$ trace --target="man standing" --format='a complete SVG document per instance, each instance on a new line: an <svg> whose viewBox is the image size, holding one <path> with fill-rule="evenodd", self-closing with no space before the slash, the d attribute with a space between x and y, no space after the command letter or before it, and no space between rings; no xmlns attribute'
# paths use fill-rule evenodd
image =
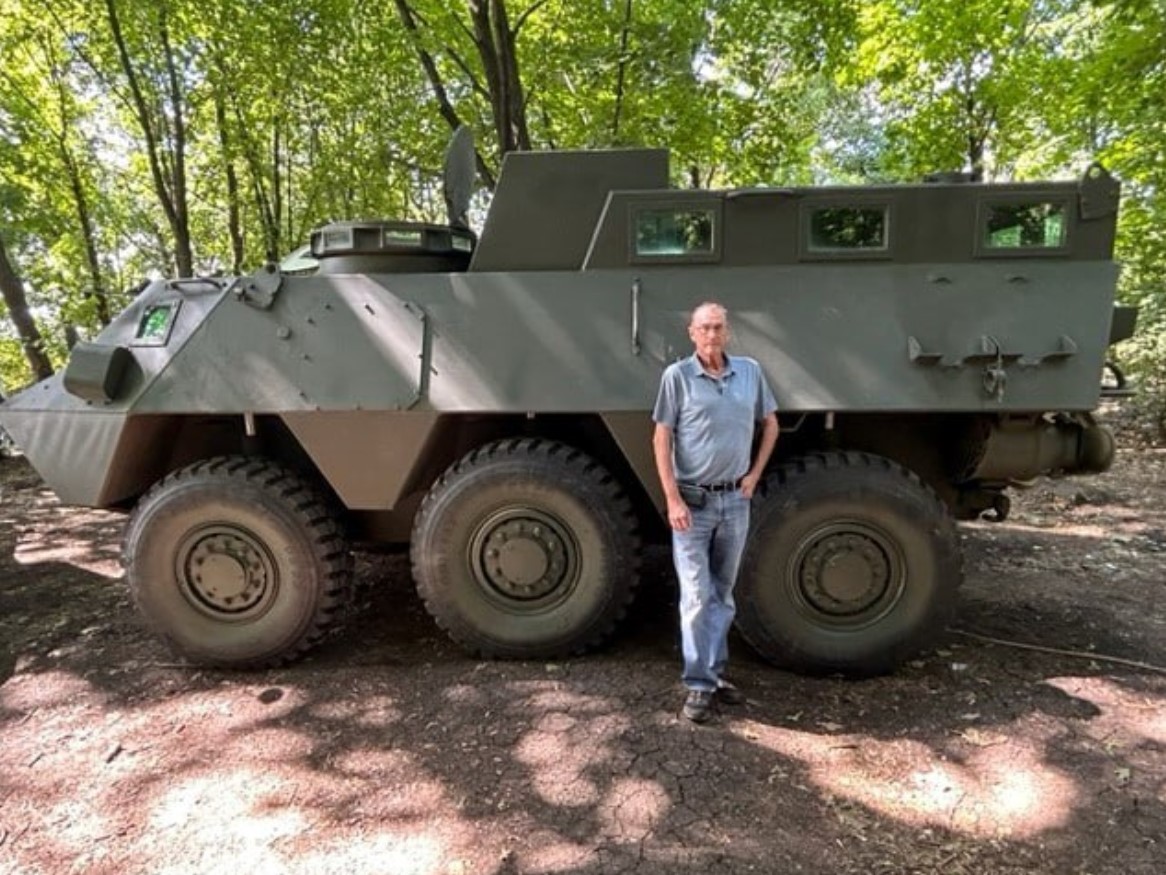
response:
<svg viewBox="0 0 1166 875"><path fill-rule="evenodd" d="M663 374L653 416L656 425L653 439L656 467L667 502L668 520L673 532L673 557L680 590L680 620L683 660L683 682L687 690L682 714L698 724L710 718L715 699L726 704L741 704L745 696L723 676L728 657L727 638L736 611L732 593L748 533L750 501L776 444L779 430L774 397L756 360L724 353L729 335L727 310L717 303L703 303L693 311L688 328L695 354L670 365ZM756 422L763 428L755 457L750 460Z"/></svg>

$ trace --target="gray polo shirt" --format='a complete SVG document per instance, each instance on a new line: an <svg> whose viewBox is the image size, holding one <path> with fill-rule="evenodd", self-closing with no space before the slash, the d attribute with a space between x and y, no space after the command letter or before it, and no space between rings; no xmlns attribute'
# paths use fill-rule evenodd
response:
<svg viewBox="0 0 1166 875"><path fill-rule="evenodd" d="M663 374L653 414L654 422L671 428L673 434L675 475L680 482L707 484L738 480L749 471L755 424L777 410L776 400L757 362L749 357L725 355L726 366L720 377L712 377L694 354L670 365Z"/></svg>

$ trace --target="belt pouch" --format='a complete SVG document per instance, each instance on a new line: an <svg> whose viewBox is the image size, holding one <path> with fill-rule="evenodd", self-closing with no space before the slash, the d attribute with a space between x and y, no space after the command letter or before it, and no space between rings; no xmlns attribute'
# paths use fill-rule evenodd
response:
<svg viewBox="0 0 1166 875"><path fill-rule="evenodd" d="M683 500L688 507L692 509L701 509L706 505L707 499L706 491L695 485L678 484L680 493Z"/></svg>

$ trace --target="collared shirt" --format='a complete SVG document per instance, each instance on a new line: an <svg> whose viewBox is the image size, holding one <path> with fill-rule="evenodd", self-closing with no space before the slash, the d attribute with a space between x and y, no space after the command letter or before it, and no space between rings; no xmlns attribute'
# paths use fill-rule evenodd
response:
<svg viewBox="0 0 1166 875"><path fill-rule="evenodd" d="M777 410L777 404L758 363L749 357L725 355L725 368L718 377L706 372L695 353L670 365L663 374L653 415L654 422L671 428L673 435L675 475L680 482L707 484L738 480L749 471L755 424Z"/></svg>

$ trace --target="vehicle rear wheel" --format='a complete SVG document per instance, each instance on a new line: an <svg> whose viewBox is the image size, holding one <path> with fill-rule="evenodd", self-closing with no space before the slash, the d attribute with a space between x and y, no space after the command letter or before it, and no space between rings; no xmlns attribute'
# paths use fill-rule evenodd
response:
<svg viewBox="0 0 1166 875"><path fill-rule="evenodd" d="M783 465L768 478L753 510L753 524L737 587L737 626L744 639L764 657L777 664L802 669L868 675L890 671L943 630L954 609L957 590L962 578L962 559L955 525L945 505L917 476L888 459L863 453L841 452L807 456Z"/></svg>
<svg viewBox="0 0 1166 875"><path fill-rule="evenodd" d="M141 499L128 524L124 544L124 562L132 596L148 625L180 655L199 664L238 668L278 665L301 655L321 639L342 613L351 592L352 557L340 530L321 495L298 475L269 461L239 457L217 457L171 473Z"/></svg>
<svg viewBox="0 0 1166 875"><path fill-rule="evenodd" d="M590 457L566 445L542 439L515 439L496 442L473 451L449 469L426 496L415 522L410 553L417 588L429 612L451 638L475 655L498 658L546 658L576 653L604 641L625 613L638 583L640 542L631 503L611 474Z"/></svg>

